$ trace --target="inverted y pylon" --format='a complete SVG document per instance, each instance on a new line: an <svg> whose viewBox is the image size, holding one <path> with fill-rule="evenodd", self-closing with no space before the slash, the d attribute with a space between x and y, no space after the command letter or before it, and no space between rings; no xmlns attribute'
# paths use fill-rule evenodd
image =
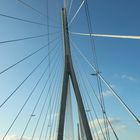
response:
<svg viewBox="0 0 140 140"><path fill-rule="evenodd" d="M81 117L81 119L84 129L86 137L87 140L92 140L92 137L90 129L88 122L88 120L85 111L82 99L80 92L80 91L76 77L72 62L70 47L69 37L68 26L67 17L67 13L66 8L62 8L62 19L63 35L65 55L65 64L64 69L63 84L62 89L61 104L60 109L58 129L58 133L57 140L63 140L64 130L65 114L66 110L66 106L68 83L70 79L71 79L74 90L77 103L79 112Z"/></svg>

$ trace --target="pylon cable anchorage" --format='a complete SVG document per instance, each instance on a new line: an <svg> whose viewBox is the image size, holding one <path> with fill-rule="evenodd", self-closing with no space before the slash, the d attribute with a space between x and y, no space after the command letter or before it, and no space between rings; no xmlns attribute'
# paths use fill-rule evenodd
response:
<svg viewBox="0 0 140 140"><path fill-rule="evenodd" d="M48 83L48 78L47 78L43 88L40 94L40 96L39 96L37 101L34 107L32 112L30 113L33 114L34 114L35 111L41 98ZM22 140L23 137L25 133L30 122L32 118L32 116L30 116L27 122L23 132L20 138L20 140ZM55 57L55 59L53 57L53 61L54 59L55 61L54 60L55 64L56 64L56 58L58 58L58 57L59 56ZM46 70L48 70L49 66L47 64ZM57 51L56 52L57 54Z"/></svg>
<svg viewBox="0 0 140 140"><path fill-rule="evenodd" d="M116 92L105 79L101 74L98 74L99 77L103 82L109 89L118 100L123 106L127 111L134 119L134 121L135 119L137 123L140 124L140 120L138 118L131 110L121 98ZM88 65L96 72L98 71L96 70L95 66L92 65L85 56L79 49L75 43L73 42L72 42L74 47L75 47L78 52L79 52L80 56L82 56L82 57L85 61L85 63L86 61Z"/></svg>
<svg viewBox="0 0 140 140"><path fill-rule="evenodd" d="M34 55L42 50L47 47L49 43L47 43L47 44L33 52L29 54L29 55L18 61L12 65L8 67L1 71L0 70L0 75L4 73L10 69L14 67L18 64L24 61ZM56 38L50 41L51 44L59 38Z"/></svg>
<svg viewBox="0 0 140 140"><path fill-rule="evenodd" d="M5 104L15 93L25 82L36 70L45 60L48 56L48 53L37 66L32 70L29 74L18 86L5 100L0 104L0 108L4 107L3 106L4 104L5 106ZM53 51L53 49L57 48L55 47L50 51Z"/></svg>

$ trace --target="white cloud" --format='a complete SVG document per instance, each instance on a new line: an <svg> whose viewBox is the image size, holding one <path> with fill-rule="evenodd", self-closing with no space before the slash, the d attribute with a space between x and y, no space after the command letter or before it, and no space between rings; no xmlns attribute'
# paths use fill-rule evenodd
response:
<svg viewBox="0 0 140 140"><path fill-rule="evenodd" d="M20 136L18 136L14 134L13 135L9 135L4 139L7 140L20 140ZM52 137L51 136L50 140L57 140L57 136L56 135ZM22 140L31 140L31 138L29 137L23 137ZM2 139L2 136L0 136L0 139ZM37 140L36 138L35 140Z"/></svg>
<svg viewBox="0 0 140 140"><path fill-rule="evenodd" d="M59 117L59 113L57 113L51 114L53 113L47 115L47 120L51 119L49 118L55 119Z"/></svg>
<svg viewBox="0 0 140 140"><path fill-rule="evenodd" d="M120 131L128 129L127 128L127 126L125 125L118 125L114 127L113 127L117 133ZM104 140L104 138L102 132L103 130L104 135L106 133L106 129L104 127L101 132L101 130L100 130L97 132L100 139L103 140ZM109 126L109 130L111 133L111 128ZM97 137L97 136L96 135L96 137Z"/></svg>
<svg viewBox="0 0 140 140"><path fill-rule="evenodd" d="M135 140L140 140L140 137L139 137Z"/></svg>
<svg viewBox="0 0 140 140"><path fill-rule="evenodd" d="M116 74L115 73L113 77L117 79L119 79L128 80L134 82L138 80L134 77L135 76L124 74L120 75Z"/></svg>
<svg viewBox="0 0 140 140"><path fill-rule="evenodd" d="M102 118L98 119L98 120L96 118L94 121L90 121L89 125L90 125L91 128L95 128L93 127L96 126L96 129L99 131L97 132L99 137L100 137L101 140L104 139L102 133L103 130L104 135L106 131L106 130L104 126L104 119ZM118 132L124 130L128 129L127 128L127 126L123 124L122 123L120 118L108 118L110 122L113 126L113 127L117 133ZM102 131L100 129L99 124L100 122L100 124L102 128ZM110 132L111 130L111 128L109 127ZM99 123L98 123L98 121L99 121ZM97 138L97 135L96 136Z"/></svg>
<svg viewBox="0 0 140 140"><path fill-rule="evenodd" d="M107 90L102 92L102 93L104 97L111 96L113 95L111 91L107 89ZM113 85L109 85L114 89L116 87Z"/></svg>
<svg viewBox="0 0 140 140"><path fill-rule="evenodd" d="M13 135L9 135L4 139L7 140L20 140L20 137L14 134ZM22 140L29 140L31 139L27 137L23 137Z"/></svg>
<svg viewBox="0 0 140 140"><path fill-rule="evenodd" d="M104 119L103 118L101 118L97 120L96 118L94 121L90 121L89 125L90 124L90 126L93 126L93 122L95 124L96 127L99 127L99 123L100 123L101 126L103 126L104 125ZM111 124L117 125L116 124L119 124L121 121L119 118L108 118ZM99 123L98 122L99 122Z"/></svg>
<svg viewBox="0 0 140 140"><path fill-rule="evenodd" d="M131 81L136 81L136 78L132 77L134 76L130 76L125 74L120 77L123 79L125 79Z"/></svg>
<svg viewBox="0 0 140 140"><path fill-rule="evenodd" d="M104 97L111 96L112 94L110 90L107 90L103 92L102 93Z"/></svg>
<svg viewBox="0 0 140 140"><path fill-rule="evenodd" d="M115 130L121 131L122 130L126 130L127 129L127 125L121 124L123 125L119 125L115 127L117 129Z"/></svg>
<svg viewBox="0 0 140 140"><path fill-rule="evenodd" d="M57 136L54 136L49 139L51 140L57 140Z"/></svg>

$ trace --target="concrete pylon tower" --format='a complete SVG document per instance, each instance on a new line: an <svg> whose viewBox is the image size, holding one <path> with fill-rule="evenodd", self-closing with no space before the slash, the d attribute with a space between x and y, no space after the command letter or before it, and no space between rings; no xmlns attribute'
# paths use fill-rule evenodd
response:
<svg viewBox="0 0 140 140"><path fill-rule="evenodd" d="M71 80L75 94L76 99L78 107L78 110L80 115L84 130L86 139L88 140L92 140L92 137L90 129L84 107L78 84L75 73L73 66L71 55L70 47L68 26L67 17L67 13L66 8L62 8L62 21L63 33L63 37L65 57L65 62L63 80L62 92L61 99L61 103L59 115L58 133L57 140L63 140L64 130L65 115L66 109L66 105L68 86L69 80Z"/></svg>

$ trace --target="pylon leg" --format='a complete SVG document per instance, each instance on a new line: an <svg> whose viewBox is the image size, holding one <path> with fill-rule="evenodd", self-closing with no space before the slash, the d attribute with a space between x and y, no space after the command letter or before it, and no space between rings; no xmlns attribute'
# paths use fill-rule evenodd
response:
<svg viewBox="0 0 140 140"><path fill-rule="evenodd" d="M90 129L84 107L78 84L74 70L72 62L70 49L69 36L68 28L67 17L66 8L62 8L62 18L63 34L65 58L65 64L64 73L63 82L62 91L61 104L59 118L58 135L57 140L63 140L64 128L65 117L66 107L67 94L68 88L69 77L71 77L71 79L75 94L78 106L78 108L81 118L84 130L86 137L87 140L92 140L92 137Z"/></svg>
<svg viewBox="0 0 140 140"><path fill-rule="evenodd" d="M67 71L67 65L66 63L65 67L63 81L62 92L61 101L60 112L58 113L60 113L59 117L59 121L58 132L57 140L63 140L64 127L65 117L66 107L67 93L68 89L67 91L68 87L69 73Z"/></svg>
<svg viewBox="0 0 140 140"><path fill-rule="evenodd" d="M71 60L70 65L70 74L74 90L78 106L79 111L81 118L84 129L84 130L86 137L87 140L92 140L92 137L90 129L88 122L88 121L84 107L82 99L80 92L80 91L76 77L72 63L71 59L70 62Z"/></svg>

